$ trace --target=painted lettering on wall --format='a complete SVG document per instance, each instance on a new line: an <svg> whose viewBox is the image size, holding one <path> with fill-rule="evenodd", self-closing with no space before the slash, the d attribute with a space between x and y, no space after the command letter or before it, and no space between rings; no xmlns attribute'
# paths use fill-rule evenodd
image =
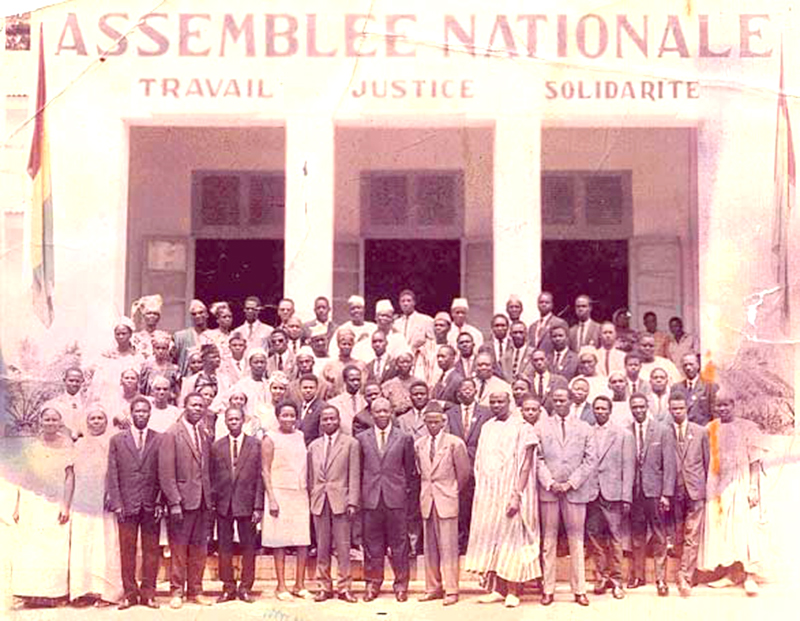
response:
<svg viewBox="0 0 800 621"><path fill-rule="evenodd" d="M179 99L195 98L212 99L270 99L274 97L273 87L266 79L241 78L216 79L195 77L189 78L165 77L167 78L139 78L138 83L141 94L146 97L159 97Z"/></svg>
<svg viewBox="0 0 800 621"><path fill-rule="evenodd" d="M170 55L181 57L288 58L300 56L311 58L356 57L415 58L421 46L438 50L445 58L463 54L473 57L604 58L658 59L663 58L770 58L773 54L774 40L770 14L704 14L689 16L673 14L613 15L587 14L580 16L561 14L449 14L438 16L426 14L316 14L150 13L139 17L123 12L108 13L96 18L69 12L60 28L55 54L119 56L127 53L149 58ZM434 45L418 44L419 29Z"/></svg>
<svg viewBox="0 0 800 621"><path fill-rule="evenodd" d="M698 81L668 80L640 80L614 81L567 80L563 81L545 81L545 98L570 100L575 99L631 99L655 101L660 100L695 99L700 98L700 86Z"/></svg>

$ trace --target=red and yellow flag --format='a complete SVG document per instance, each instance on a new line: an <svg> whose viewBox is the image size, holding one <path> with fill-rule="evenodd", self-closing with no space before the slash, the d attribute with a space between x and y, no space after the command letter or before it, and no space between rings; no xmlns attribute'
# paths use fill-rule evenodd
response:
<svg viewBox="0 0 800 621"><path fill-rule="evenodd" d="M34 311L47 328L52 324L54 314L52 296L54 276L53 214L51 187L49 145L45 119L47 98L46 91L43 30L40 24L38 80L35 123L28 167L28 173L33 181L33 192L31 226L31 263L33 271L33 303Z"/></svg>
<svg viewBox="0 0 800 621"><path fill-rule="evenodd" d="M773 251L775 255L777 283L781 288L782 297L781 318L785 330L788 324L789 310L789 250L788 237L789 221L795 201L796 177L796 165L787 99L784 89L783 46L781 42L780 70L775 147L775 166L774 170L775 192L775 207L773 229Z"/></svg>

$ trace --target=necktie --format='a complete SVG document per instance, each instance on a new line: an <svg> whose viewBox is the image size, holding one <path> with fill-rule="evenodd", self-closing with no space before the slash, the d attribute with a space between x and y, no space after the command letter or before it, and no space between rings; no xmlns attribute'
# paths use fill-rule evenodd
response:
<svg viewBox="0 0 800 621"><path fill-rule="evenodd" d="M144 430L142 429L143 430L139 430L139 450L140 454L143 453L144 449L144 443L145 445L144 438Z"/></svg>
<svg viewBox="0 0 800 621"><path fill-rule="evenodd" d="M644 446L643 427L643 423L637 423L638 431L638 462L641 468L644 457Z"/></svg>
<svg viewBox="0 0 800 621"><path fill-rule="evenodd" d="M565 418L561 418L561 425L562 441L566 441L566 435Z"/></svg>
<svg viewBox="0 0 800 621"><path fill-rule="evenodd" d="M685 441L685 438L684 429L683 425L679 425L678 428L678 440L681 445L683 445Z"/></svg>
<svg viewBox="0 0 800 621"><path fill-rule="evenodd" d="M193 425L194 436L195 446L199 454L202 454L200 440L200 438L198 430L196 423L195 425Z"/></svg>
<svg viewBox="0 0 800 621"><path fill-rule="evenodd" d="M329 465L329 461L332 450L333 435L328 435L327 440L325 454L325 460L324 465L326 472Z"/></svg>
<svg viewBox="0 0 800 621"><path fill-rule="evenodd" d="M282 354L277 354L278 370L283 370L283 363Z"/></svg>
<svg viewBox="0 0 800 621"><path fill-rule="evenodd" d="M233 438L233 453L232 464L235 469L238 461L238 438Z"/></svg>
<svg viewBox="0 0 800 621"><path fill-rule="evenodd" d="M560 368L563 355L563 352L556 352L555 355L555 364L556 368Z"/></svg>
<svg viewBox="0 0 800 621"><path fill-rule="evenodd" d="M385 429L380 431L380 452L383 453L385 449L386 441L386 433Z"/></svg>
<svg viewBox="0 0 800 621"><path fill-rule="evenodd" d="M544 400L544 388L543 373L539 373L538 386L538 395L540 400Z"/></svg>
<svg viewBox="0 0 800 621"><path fill-rule="evenodd" d="M498 342L499 360L502 360L503 354L503 341L498 339Z"/></svg>
<svg viewBox="0 0 800 621"><path fill-rule="evenodd" d="M464 432L465 438L469 431L470 421L471 423L470 405L463 405L463 426Z"/></svg>
<svg viewBox="0 0 800 621"><path fill-rule="evenodd" d="M516 348L514 354L513 362L512 367L512 377L516 378L518 371L518 366L520 350L522 348Z"/></svg>
<svg viewBox="0 0 800 621"><path fill-rule="evenodd" d="M357 396L358 395L355 394L351 395L352 399L352 407L353 415L354 415L358 412L357 407Z"/></svg>
<svg viewBox="0 0 800 621"><path fill-rule="evenodd" d="M486 380L481 379L481 384L479 394L479 400L482 399L485 389L486 384Z"/></svg>
<svg viewBox="0 0 800 621"><path fill-rule="evenodd" d="M610 373L610 349L606 349L605 356L605 367L606 375L607 377Z"/></svg>
<svg viewBox="0 0 800 621"><path fill-rule="evenodd" d="M381 358L382 357L378 356L375 361L375 372L376 378L380 380L381 376Z"/></svg>
<svg viewBox="0 0 800 621"><path fill-rule="evenodd" d="M431 436L430 447L429 455L431 463L433 462L435 455L435 436Z"/></svg>
<svg viewBox="0 0 800 621"><path fill-rule="evenodd" d="M579 348L584 345L584 331L585 323L581 321L579 328L579 333L578 344Z"/></svg>
<svg viewBox="0 0 800 621"><path fill-rule="evenodd" d="M293 339L292 344L293 353L297 354L297 345L298 341Z"/></svg>

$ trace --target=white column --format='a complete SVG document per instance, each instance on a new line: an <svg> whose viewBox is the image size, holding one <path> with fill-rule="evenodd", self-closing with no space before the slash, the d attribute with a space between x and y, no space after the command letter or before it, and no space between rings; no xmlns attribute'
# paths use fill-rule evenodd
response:
<svg viewBox="0 0 800 621"><path fill-rule="evenodd" d="M506 302L510 294L516 294L522 299L524 306L523 320L530 322L536 318L536 298L541 288L541 244L542 238L541 215L541 121L537 116L514 116L498 118L495 125L493 171L493 290L494 312L504 312Z"/></svg>
<svg viewBox="0 0 800 621"><path fill-rule="evenodd" d="M313 318L313 302L316 297L322 295L332 298L333 285L334 203L334 126L330 117L317 116L287 118L286 129L286 202L284 295L294 300L298 314L306 320Z"/></svg>

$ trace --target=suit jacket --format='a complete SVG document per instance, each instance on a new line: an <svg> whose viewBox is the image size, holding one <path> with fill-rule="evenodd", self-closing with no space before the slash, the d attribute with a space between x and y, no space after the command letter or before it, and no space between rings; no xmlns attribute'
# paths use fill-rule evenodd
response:
<svg viewBox="0 0 800 621"><path fill-rule="evenodd" d="M383 454L379 451L375 428L360 432L356 438L360 445L360 455L362 472L361 481L362 491L361 496L363 509L376 509L381 498L387 507L394 509L406 507L408 492L417 477L414 456L413 440L411 436L403 432L397 424L392 424Z"/></svg>
<svg viewBox="0 0 800 621"><path fill-rule="evenodd" d="M247 342L248 349L255 347L262 347L268 350L268 340L273 330L272 327L256 319L253 324L251 335L250 325L245 322L237 327L234 331L242 336Z"/></svg>
<svg viewBox="0 0 800 621"><path fill-rule="evenodd" d="M474 378L478 392L476 398L480 404L488 407L490 396L493 392L504 392L508 394L513 404L513 395L510 384L504 380L494 375L486 381L482 396L481 393L481 380L474 376Z"/></svg>
<svg viewBox="0 0 800 621"><path fill-rule="evenodd" d="M553 346L550 334L551 327L559 326L569 330L568 323L559 317L551 314L545 322L541 318L530 325L528 332L528 343L534 350L539 349L544 350L548 356L553 352ZM537 329L541 326L539 333L539 337L537 340Z"/></svg>
<svg viewBox="0 0 800 621"><path fill-rule="evenodd" d="M513 374L514 357L516 350L512 345L505 350L501 365L503 375L507 382L511 382L520 377L526 377L534 372L530 358L534 350L526 344L520 350L518 357L517 368L517 373Z"/></svg>
<svg viewBox="0 0 800 621"><path fill-rule="evenodd" d="M162 434L148 429L143 452L139 452L131 430L127 429L110 437L106 488L110 510L115 511L121 508L123 515L133 515L142 510L152 512L161 500L158 471L159 449Z"/></svg>
<svg viewBox="0 0 800 621"><path fill-rule="evenodd" d="M708 383L698 377L693 388L690 392L688 388L687 381L683 380L680 384L673 384L673 389L677 388L681 388L687 396L688 402L688 420L702 426L706 425L711 419L711 414L715 397L719 387L716 383Z"/></svg>
<svg viewBox="0 0 800 621"><path fill-rule="evenodd" d="M371 413L366 406L357 413L353 421L353 436L357 436L362 431L372 428L374 424Z"/></svg>
<svg viewBox="0 0 800 621"><path fill-rule="evenodd" d="M196 510L201 508L201 500L207 509L212 509L212 500L210 476L210 440L207 432L201 423L197 424L200 437L200 449L199 453L181 415L181 417L163 433L159 449L159 484L170 508L180 505L183 510Z"/></svg>
<svg viewBox="0 0 800 621"><path fill-rule="evenodd" d="M578 354L570 349L567 349L557 366L555 363L555 352L550 353L547 358L548 366L551 372L563 376L568 382L577 374L578 368Z"/></svg>
<svg viewBox="0 0 800 621"><path fill-rule="evenodd" d="M597 467L590 479L589 484L592 490L592 500L596 499L600 493L607 501L632 503L632 498L635 469L635 441L629 430L623 428L609 422L602 427L596 426L592 428L598 453L598 460Z"/></svg>
<svg viewBox="0 0 800 621"><path fill-rule="evenodd" d="M465 486L471 474L471 465L464 441L457 437L442 430L439 435L433 460L430 457L430 436L417 439L414 444L417 467L421 477L420 488L420 506L422 518L430 518L434 505L440 518L454 518L458 517L459 497L459 490Z"/></svg>
<svg viewBox="0 0 800 621"><path fill-rule="evenodd" d="M474 466L475 458L481 430L484 423L493 418L492 414L488 407L482 406L474 402L471 414L468 433L465 434L463 422L462 404L457 404L446 411L448 419L448 432L462 439L466 445L470 462Z"/></svg>
<svg viewBox="0 0 800 621"><path fill-rule="evenodd" d="M649 498L656 498L662 496L672 496L674 492L676 473L676 449L674 445L674 434L664 425L650 419L648 423L644 438L644 454L642 464L638 460L638 450L636 460L636 477L640 479L640 483L645 496ZM636 422L630 428L636 442Z"/></svg>
<svg viewBox="0 0 800 621"><path fill-rule="evenodd" d="M312 402L310 408L306 413L298 422L296 428L303 432L306 446L309 446L312 441L320 436L319 425L321 413L322 409L327 406L327 402L317 397ZM300 402L300 413L302 416L302 410L304 403Z"/></svg>
<svg viewBox="0 0 800 621"><path fill-rule="evenodd" d="M267 370L266 375L267 377L277 370L280 370L291 379L295 379L296 369L296 364L294 355L290 349L287 349L284 355L284 361L282 365L282 369L279 369L278 360L278 355L274 353L269 356L267 364Z"/></svg>
<svg viewBox="0 0 800 621"><path fill-rule="evenodd" d="M548 412L552 410L552 401L551 397L553 392L557 389L564 389L568 388L568 381L561 375L549 372L544 379L544 395L539 395L538 385L539 381L539 376L533 372L533 368L531 366L531 373L528 377L532 385L532 394L540 398L542 404Z"/></svg>
<svg viewBox="0 0 800 621"><path fill-rule="evenodd" d="M416 409L412 407L409 411L396 418L396 423L403 432L411 436L415 441L419 438L428 436L429 432L424 422L424 408L422 416L418 417Z"/></svg>
<svg viewBox="0 0 800 621"><path fill-rule="evenodd" d="M196 333L193 327L189 327L175 332L173 336L175 354L181 377L185 377L188 369L188 351L197 345Z"/></svg>
<svg viewBox="0 0 800 621"><path fill-rule="evenodd" d="M259 441L250 436L241 433L239 453L235 469L232 464L231 439L228 434L212 444L210 472L212 487L212 503L220 515L228 515L239 517L251 516L255 510L262 511L264 507L264 491L262 473L261 447Z"/></svg>
<svg viewBox="0 0 800 621"><path fill-rule="evenodd" d="M313 441L308 448L308 466L307 470L311 514L321 515L327 498L333 514L339 515L345 512L348 506L358 507L360 499L360 451L359 442L354 438L339 431L326 463L325 456L325 445L328 439L324 434Z"/></svg>
<svg viewBox="0 0 800 621"><path fill-rule="evenodd" d="M669 426L671 430L676 451L676 485L683 484L690 499L695 500L706 499L706 483L708 470L710 462L710 449L708 432L706 428L688 420L685 438L683 446L679 445L676 428L673 422Z"/></svg>
<svg viewBox="0 0 800 621"><path fill-rule="evenodd" d="M367 377L369 381L375 381L380 384L390 379L396 375L395 361L387 352L383 356L384 360L383 360L381 372L379 378L376 374L376 360L372 359L367 365Z"/></svg>
<svg viewBox="0 0 800 621"><path fill-rule="evenodd" d="M549 489L554 482L569 482L572 487L566 494L567 501L578 504L589 502L592 498L593 487L587 483L597 467L597 449L594 435L590 426L582 421L568 418L565 422L566 430L566 440L562 436L561 419L555 415L541 419L538 433L540 442L538 480L540 485L540 500L545 502L558 500L558 496Z"/></svg>
<svg viewBox="0 0 800 621"><path fill-rule="evenodd" d="M444 383L441 378L432 386L431 398L437 400L455 403L457 392L464 377L454 368L447 372Z"/></svg>
<svg viewBox="0 0 800 621"><path fill-rule="evenodd" d="M474 373L475 354L473 354L470 367L469 369L466 369L461 356L458 354L454 368L461 376L465 378L469 377L473 377Z"/></svg>
<svg viewBox="0 0 800 621"><path fill-rule="evenodd" d="M601 325L597 322L590 318L587 322L583 339L584 341L582 346L596 348L600 343L600 337ZM570 347L574 352L579 352L581 346L578 343L579 323L569 328L569 337Z"/></svg>

